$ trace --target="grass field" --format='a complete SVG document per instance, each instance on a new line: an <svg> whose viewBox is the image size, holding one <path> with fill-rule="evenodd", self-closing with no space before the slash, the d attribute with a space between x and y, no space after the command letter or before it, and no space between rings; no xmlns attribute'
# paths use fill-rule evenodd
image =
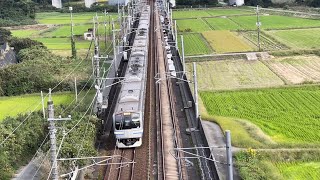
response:
<svg viewBox="0 0 320 180"><path fill-rule="evenodd" d="M205 22L206 20L214 30L241 30L242 28L236 23L232 21L228 18L205 18Z"/></svg>
<svg viewBox="0 0 320 180"><path fill-rule="evenodd" d="M238 37L237 36L235 32L225 31L207 31L202 33L213 49L218 53L238 52L242 52L253 51L253 48L240 38Z"/></svg>
<svg viewBox="0 0 320 180"><path fill-rule="evenodd" d="M262 129L262 131L271 137L273 141L285 145L320 145L320 130L318 127L320 126L319 115L320 111L318 107L320 106L320 86L309 86L307 87L286 88L266 89L241 91L221 92L200 92L201 97L209 114L212 115L245 119L255 124Z"/></svg>
<svg viewBox="0 0 320 180"><path fill-rule="evenodd" d="M193 18L206 17L217 16L221 16L246 14L253 14L254 12L249 10L241 9L209 9L207 10L193 10L173 11L173 19Z"/></svg>
<svg viewBox="0 0 320 180"><path fill-rule="evenodd" d="M320 162L280 162L275 164L276 168L277 167L284 179L297 180L307 180L305 179L312 180L319 180L320 178Z"/></svg>
<svg viewBox="0 0 320 180"><path fill-rule="evenodd" d="M278 29L297 28L316 27L320 27L320 20L307 19L295 17L283 16L273 15L269 15L271 16L262 16L260 17L260 21L262 24L261 28L264 29ZM239 16L237 17L230 17L230 19L234 21L238 24L244 29L248 30L252 30L257 29L256 24L256 16Z"/></svg>
<svg viewBox="0 0 320 180"><path fill-rule="evenodd" d="M248 88L270 87L284 85L283 81L274 74L269 68L259 61L235 60L225 60L221 61L213 61L197 62L198 84L199 90L203 91L220 90L224 90ZM190 62L187 65L187 70L192 73L192 68Z"/></svg>
<svg viewBox="0 0 320 180"><path fill-rule="evenodd" d="M288 30L268 31L267 33L275 38L279 41L283 43L292 48L306 49L309 48L319 48L320 44L320 29L315 28L317 29L304 29Z"/></svg>
<svg viewBox="0 0 320 180"><path fill-rule="evenodd" d="M183 20L177 20L177 27L179 32L201 32L211 30L211 28L201 19L187 19Z"/></svg>
<svg viewBox="0 0 320 180"><path fill-rule="evenodd" d="M18 37L21 38L25 38L29 37L29 38L38 34L40 32L37 30L11 30L12 36Z"/></svg>
<svg viewBox="0 0 320 180"><path fill-rule="evenodd" d="M212 53L212 49L208 46L208 44L201 34L197 33L186 33L188 34L183 34L184 42L185 55L195 55L206 54L210 54ZM181 53L181 36L179 36L178 41L180 51Z"/></svg>
<svg viewBox="0 0 320 180"><path fill-rule="evenodd" d="M315 83L320 82L320 57L315 55L306 55L304 56L300 56L284 57L274 58L268 61L265 61L268 66L275 72L289 83L294 84L311 83Z"/></svg>
<svg viewBox="0 0 320 180"><path fill-rule="evenodd" d="M6 116L10 116L14 117L21 113L26 113L33 110L33 109L40 110L42 107L41 102L41 98L40 94L30 94L26 95L17 96L9 97L0 97L0 121L4 119ZM53 98L55 106L56 105L63 104L67 104L71 102L72 101L74 97L74 93L55 93L52 98ZM46 96L45 103L46 103L48 99Z"/></svg>
<svg viewBox="0 0 320 180"><path fill-rule="evenodd" d="M70 24L70 14L68 13L61 13L55 12L52 12L48 13L37 13L36 16L36 20L41 24ZM93 16L97 15L96 14L95 12L88 12L86 13L73 13L73 21L75 24L92 23ZM102 22L104 21L104 16L101 12L101 14L98 14L99 18L99 21ZM111 14L111 18L115 18L117 14L113 13L109 13L110 16Z"/></svg>

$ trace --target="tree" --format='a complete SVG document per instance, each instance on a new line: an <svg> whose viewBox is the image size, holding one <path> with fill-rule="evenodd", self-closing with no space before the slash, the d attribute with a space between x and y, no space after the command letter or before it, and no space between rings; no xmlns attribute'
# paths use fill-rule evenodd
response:
<svg viewBox="0 0 320 180"><path fill-rule="evenodd" d="M11 36L11 32L9 30L2 28L0 28L0 45L1 45L7 41L8 41L8 40Z"/></svg>

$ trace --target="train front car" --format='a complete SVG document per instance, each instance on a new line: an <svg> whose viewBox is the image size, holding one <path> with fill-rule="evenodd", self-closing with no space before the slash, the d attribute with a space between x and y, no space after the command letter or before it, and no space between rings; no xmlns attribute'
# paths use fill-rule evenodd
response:
<svg viewBox="0 0 320 180"><path fill-rule="evenodd" d="M122 85L118 100L113 116L113 122L114 132L116 139L116 144L118 148L127 148L138 147L142 145L143 128L144 118L144 106L145 102L147 70L148 42L148 38L150 10L149 6L144 6L140 16L139 24L131 51L131 54L128 63L128 65Z"/></svg>

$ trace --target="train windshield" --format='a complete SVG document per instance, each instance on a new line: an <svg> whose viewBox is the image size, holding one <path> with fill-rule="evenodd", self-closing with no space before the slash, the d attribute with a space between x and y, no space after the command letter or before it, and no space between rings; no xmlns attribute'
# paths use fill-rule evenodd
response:
<svg viewBox="0 0 320 180"><path fill-rule="evenodd" d="M139 113L126 113L122 114L119 114L115 116L115 128L118 130L128 129L139 128L140 126L140 118Z"/></svg>

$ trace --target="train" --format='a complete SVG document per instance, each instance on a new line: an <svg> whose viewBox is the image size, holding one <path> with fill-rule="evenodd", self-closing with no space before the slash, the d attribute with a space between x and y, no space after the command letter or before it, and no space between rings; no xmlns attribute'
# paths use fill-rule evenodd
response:
<svg viewBox="0 0 320 180"><path fill-rule="evenodd" d="M113 127L114 133L116 140L116 146L119 148L129 148L138 147L142 145L144 118L145 101L147 74L149 37L150 11L150 6L145 3L140 5L141 9L139 17L139 22L136 31L132 47L130 56L128 59L128 64L125 73L123 81L121 83L121 87L113 115Z"/></svg>

